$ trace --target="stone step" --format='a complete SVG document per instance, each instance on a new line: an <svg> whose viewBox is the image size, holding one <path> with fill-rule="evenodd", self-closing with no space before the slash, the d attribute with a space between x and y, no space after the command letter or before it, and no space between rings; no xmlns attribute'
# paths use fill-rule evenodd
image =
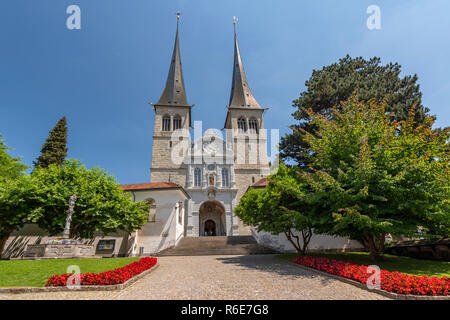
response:
<svg viewBox="0 0 450 320"><path fill-rule="evenodd" d="M211 243L214 244L224 244L228 245L241 244L257 244L256 240L251 236L210 236L208 237L186 237L180 240L179 246L191 244L202 244L202 245Z"/></svg>
<svg viewBox="0 0 450 320"><path fill-rule="evenodd" d="M186 237L180 240L179 244L175 247L164 250L159 253L158 256L173 256L218 255L237 255L260 254L273 254L275 251L258 245L255 239L251 236L232 236L228 237L224 236L214 236L210 237Z"/></svg>

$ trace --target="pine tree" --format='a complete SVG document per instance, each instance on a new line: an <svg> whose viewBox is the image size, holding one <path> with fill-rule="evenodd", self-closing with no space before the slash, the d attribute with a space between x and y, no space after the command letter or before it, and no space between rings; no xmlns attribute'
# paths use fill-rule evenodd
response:
<svg viewBox="0 0 450 320"><path fill-rule="evenodd" d="M293 115L295 122L290 128L294 131L281 138L280 155L283 160L293 161L299 165L305 167L309 166L307 150L308 146L302 138L301 130L313 133L315 129L308 116L308 109L329 117L334 105L341 109L341 102L348 100L356 90L360 99L366 101L374 98L379 104L389 95L389 99L385 111L392 112L395 120L406 120L410 110L414 107L414 118L416 127L422 125L429 113L429 109L422 104L422 94L419 87L417 75L409 75L401 77L401 66L397 63L381 64L381 59L376 57L366 60L361 57L353 58L348 55L338 62L324 67L320 70L314 70L310 78L305 84L306 90L301 93L299 98L293 101L293 105L296 109Z"/></svg>
<svg viewBox="0 0 450 320"><path fill-rule="evenodd" d="M67 148L67 123L65 115L64 117L60 119L53 129L50 131L49 136L43 146L41 150L41 155L37 159L37 161L33 162L35 167L47 168L51 164L55 164L62 165L65 158L66 158L68 149Z"/></svg>

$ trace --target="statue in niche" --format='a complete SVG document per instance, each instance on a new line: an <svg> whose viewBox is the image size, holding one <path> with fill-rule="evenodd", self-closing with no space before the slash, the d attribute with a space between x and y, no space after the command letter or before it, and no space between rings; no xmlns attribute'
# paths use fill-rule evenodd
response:
<svg viewBox="0 0 450 320"><path fill-rule="evenodd" d="M209 184L210 186L214 186L215 185L214 178L214 174L210 174L209 177Z"/></svg>
<svg viewBox="0 0 450 320"><path fill-rule="evenodd" d="M209 191L208 189L208 198L211 199L215 198L216 194L216 191L214 189L210 189Z"/></svg>

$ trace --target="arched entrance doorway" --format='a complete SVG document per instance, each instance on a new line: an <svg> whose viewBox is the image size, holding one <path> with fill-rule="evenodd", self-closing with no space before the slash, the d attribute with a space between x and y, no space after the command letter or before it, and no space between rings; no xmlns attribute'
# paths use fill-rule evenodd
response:
<svg viewBox="0 0 450 320"><path fill-rule="evenodd" d="M204 226L204 234L210 236L215 236L216 234L216 224L213 220L209 219L210 220L205 221Z"/></svg>
<svg viewBox="0 0 450 320"><path fill-rule="evenodd" d="M201 204L199 211L199 226L200 236L226 236L225 212L223 205L219 201L213 200L208 200Z"/></svg>

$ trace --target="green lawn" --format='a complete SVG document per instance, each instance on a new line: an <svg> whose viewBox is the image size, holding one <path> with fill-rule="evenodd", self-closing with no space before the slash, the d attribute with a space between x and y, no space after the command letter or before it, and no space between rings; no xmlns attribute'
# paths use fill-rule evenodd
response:
<svg viewBox="0 0 450 320"><path fill-rule="evenodd" d="M364 252L322 252L320 253L309 253L307 255L323 257L332 260L337 260L362 265L378 265L382 270L397 271L407 274L414 275L419 275L436 276L440 277L445 276L450 277L450 262L446 262L427 260L422 260L399 256L389 255L383 255L383 260L374 264L370 259L368 253ZM279 255L279 257L291 260L298 255L294 253L286 253Z"/></svg>
<svg viewBox="0 0 450 320"><path fill-rule="evenodd" d="M64 259L42 260L0 260L0 287L40 287L44 286L47 280L51 275L56 274L60 275L66 273L68 267L72 265L76 265L80 267L81 273L92 272L96 273L115 269L115 268L124 266L140 259L138 258L101 258L97 259Z"/></svg>

